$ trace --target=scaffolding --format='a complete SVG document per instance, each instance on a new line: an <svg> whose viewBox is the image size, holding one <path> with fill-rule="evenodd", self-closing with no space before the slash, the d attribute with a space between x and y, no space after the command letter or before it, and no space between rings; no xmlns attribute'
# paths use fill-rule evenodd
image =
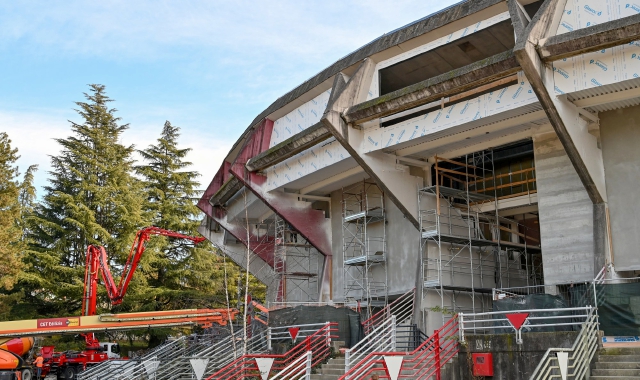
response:
<svg viewBox="0 0 640 380"><path fill-rule="evenodd" d="M492 287L539 285L542 281L540 250L540 242L528 227L511 218L501 217L499 213L498 200L535 193L535 168L531 167L504 174L496 173L494 169L493 149L466 155L453 161L436 156L433 173L436 184L419 189L418 196L423 282L423 299L434 293L438 295L444 320L448 312L481 312L491 310ZM519 187L506 196L504 189Z"/></svg>
<svg viewBox="0 0 640 380"><path fill-rule="evenodd" d="M279 303L296 302L318 302L319 288L318 278L320 274L322 258L319 252L297 231L276 214L274 223L275 229L274 269L278 288L275 302Z"/></svg>
<svg viewBox="0 0 640 380"><path fill-rule="evenodd" d="M342 220L344 295L347 304L355 304L366 309L368 315L372 315L372 308L385 306L388 298L386 255L386 217L383 191L375 184L365 180L348 187L342 189Z"/></svg>

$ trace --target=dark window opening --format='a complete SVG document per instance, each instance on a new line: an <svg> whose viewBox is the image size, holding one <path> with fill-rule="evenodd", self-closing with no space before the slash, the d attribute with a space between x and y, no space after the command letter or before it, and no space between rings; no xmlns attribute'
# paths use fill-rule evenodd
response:
<svg viewBox="0 0 640 380"><path fill-rule="evenodd" d="M544 1L539 0L539 1L534 2L524 6L525 9L529 16L533 19L535 15L541 6L543 2Z"/></svg>
<svg viewBox="0 0 640 380"><path fill-rule="evenodd" d="M437 180L439 185L465 191L467 190L496 198L503 199L526 194L531 194L537 192L536 175L533 151L533 144L531 140L526 140L495 148L491 151L478 152L449 160L438 161L439 174ZM432 184L436 186L436 169L435 164L432 168Z"/></svg>
<svg viewBox="0 0 640 380"><path fill-rule="evenodd" d="M403 61L379 71L380 96L470 64L482 59L507 51L515 46L514 32L510 19L499 23L432 50Z"/></svg>

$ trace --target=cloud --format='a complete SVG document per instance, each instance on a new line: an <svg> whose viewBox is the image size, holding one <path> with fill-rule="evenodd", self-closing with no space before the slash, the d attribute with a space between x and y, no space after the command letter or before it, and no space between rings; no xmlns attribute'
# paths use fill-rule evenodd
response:
<svg viewBox="0 0 640 380"><path fill-rule="evenodd" d="M64 115L51 110L40 110L40 112L10 112L0 112L0 129L8 134L14 148L18 148L20 157L18 165L22 174L31 165L35 164L40 165L35 179L36 185L39 189L46 184L46 174L50 169L49 155L56 155L59 151L58 145L53 139L69 136L69 128Z"/></svg>
<svg viewBox="0 0 640 380"><path fill-rule="evenodd" d="M62 6L58 3L47 1L5 2L0 6L0 37L4 40L31 41L40 46L52 46L66 53L77 55L96 55L116 60L132 57L154 59L160 55L171 54L171 47L214 48L237 54L268 60L272 57L294 57L298 60L334 60L380 35L439 9L445 4L439 1L400 0L392 2L379 0L367 1L357 0L347 4L343 1L303 2L293 0L273 1L153 1L149 0L94 2L69 0ZM221 56L220 60L228 60L229 56Z"/></svg>
<svg viewBox="0 0 640 380"><path fill-rule="evenodd" d="M49 156L60 154L60 145L53 139L60 138L65 138L71 135L71 130L67 119L75 116L71 110L69 114L60 113L50 110L40 110L40 112L0 112L0 130L7 132L12 142L12 146L19 149L20 158L18 164L22 173L32 164L39 164L39 169L35 179L39 197L43 195L43 188L47 183L47 172L51 170ZM221 139L213 134L188 128L182 127L182 135L179 142L181 147L193 149L186 159L193 163L191 170L198 171L201 175L199 180L203 189L215 174L234 141ZM161 125L143 125L132 127L122 135L122 143L126 145L135 145L137 149L143 149L156 142L162 127ZM135 153L134 158L142 165L141 158Z"/></svg>

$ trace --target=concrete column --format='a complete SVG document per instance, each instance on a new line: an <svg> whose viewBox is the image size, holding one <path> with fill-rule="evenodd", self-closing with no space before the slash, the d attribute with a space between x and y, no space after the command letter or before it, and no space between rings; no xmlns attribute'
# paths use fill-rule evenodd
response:
<svg viewBox="0 0 640 380"><path fill-rule="evenodd" d="M423 178L412 176L408 166L398 165L394 157L380 152L365 153L362 148L364 140L364 131L358 126L348 126L341 115L347 108L364 100L375 71L375 63L366 58L353 76L347 80L345 76L341 74L337 77L332 94L332 100L323 116L322 121L349 153L385 193L402 213L415 227L419 229L417 215L417 188L423 185Z"/></svg>
<svg viewBox="0 0 640 380"><path fill-rule="evenodd" d="M600 113L600 129L606 176L607 191L609 195L608 202L610 222L612 251L611 255L616 271L623 271L640 270L640 256L637 251L640 246L640 220L639 216L640 206L638 193L640 189L640 106L636 106ZM606 232L606 219L602 222ZM602 209L600 213L606 212Z"/></svg>
<svg viewBox="0 0 640 380"><path fill-rule="evenodd" d="M534 136L534 150L537 181L541 242L545 284L550 285L574 282L589 281L593 279L595 258L594 251L595 244L594 233L594 206L560 141L555 133Z"/></svg>

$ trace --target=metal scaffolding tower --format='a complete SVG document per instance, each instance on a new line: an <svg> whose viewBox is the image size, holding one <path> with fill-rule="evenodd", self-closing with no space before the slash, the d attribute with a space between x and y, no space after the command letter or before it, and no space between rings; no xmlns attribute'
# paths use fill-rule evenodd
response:
<svg viewBox="0 0 640 380"><path fill-rule="evenodd" d="M384 194L378 186L365 180L347 188L343 188L342 197L343 272L344 276L344 296L347 303L355 303L367 309L367 314L371 315L371 308L385 306L387 302L386 232L386 219L384 199Z"/></svg>
<svg viewBox="0 0 640 380"><path fill-rule="evenodd" d="M514 219L499 216L499 190L509 187L526 185L525 191L508 197L524 195L535 181L535 168L526 169L517 174L533 178L513 182L513 173L508 173L510 179L494 172L493 150L470 154L456 160L452 160L436 157L434 168L435 184L418 190L418 197L423 272L423 299L430 293L439 295L441 309L453 312L479 312L488 310L491 306L491 289L496 287L540 284L543 277L534 263L534 256L540 254L540 243L528 232L528 228Z"/></svg>
<svg viewBox="0 0 640 380"><path fill-rule="evenodd" d="M279 216L275 216L275 235L274 268L277 278L278 288L276 302L317 302L319 293L318 280L321 268L322 258L319 252L301 235Z"/></svg>

